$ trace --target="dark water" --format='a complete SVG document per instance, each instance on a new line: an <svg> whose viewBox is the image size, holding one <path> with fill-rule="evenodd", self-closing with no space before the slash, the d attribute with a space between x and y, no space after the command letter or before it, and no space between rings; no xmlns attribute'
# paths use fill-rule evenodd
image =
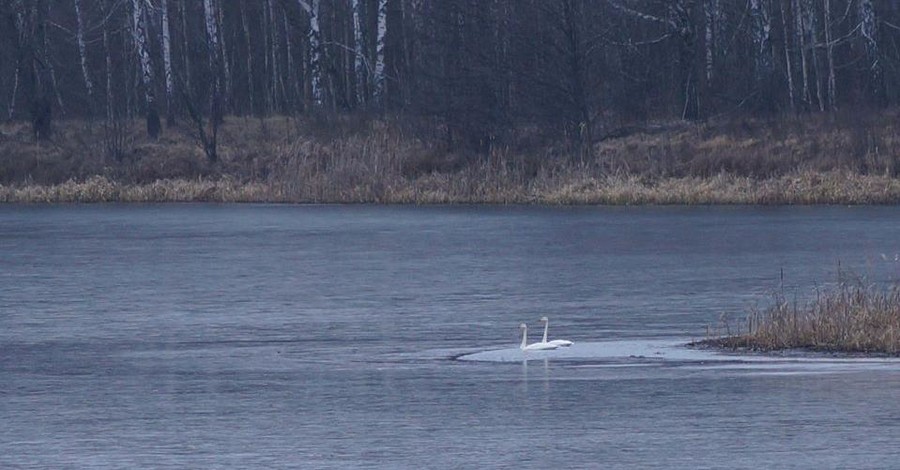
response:
<svg viewBox="0 0 900 470"><path fill-rule="evenodd" d="M788 295L807 298L842 271L864 275L876 283L900 278L900 208L436 208L171 205L167 206L0 206L0 468L499 468L651 468L891 468L900 460L900 365L816 367L804 363L750 367L741 362L617 360L601 357L573 360L556 357L514 363L452 361L457 354L517 346L519 323L550 316L553 334L581 343L698 338L724 314L740 320L747 308L766 305L769 293L783 284Z"/></svg>

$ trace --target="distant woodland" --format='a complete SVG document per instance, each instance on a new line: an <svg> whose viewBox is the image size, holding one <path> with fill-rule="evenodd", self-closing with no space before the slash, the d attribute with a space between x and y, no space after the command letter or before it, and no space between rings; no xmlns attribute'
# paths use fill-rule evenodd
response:
<svg viewBox="0 0 900 470"><path fill-rule="evenodd" d="M900 2L881 0L184 0L1 0L3 40L0 44L0 91L8 120L29 120L38 139L52 132L54 118L81 117L113 122L124 117L142 117L151 138L164 130L164 123L182 120L205 126L208 140L214 137L207 121L227 115L260 116L358 112L407 116L432 121L450 145L482 150L506 139L511 129L532 126L582 145L600 140L621 123L637 123L657 118L700 120L725 114L820 113L850 107L895 105L900 97Z"/></svg>

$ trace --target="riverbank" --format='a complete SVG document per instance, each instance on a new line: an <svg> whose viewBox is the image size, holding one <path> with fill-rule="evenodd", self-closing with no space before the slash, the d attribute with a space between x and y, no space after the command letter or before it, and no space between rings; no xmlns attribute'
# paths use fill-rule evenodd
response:
<svg viewBox="0 0 900 470"><path fill-rule="evenodd" d="M755 312L749 315L745 327L747 333L707 339L693 343L695 347L754 352L781 352L785 351L900 356L900 284L889 288L882 288L857 282L840 284L836 287L817 294L816 299L804 304L789 301L782 295L777 295L773 306L762 312Z"/></svg>
<svg viewBox="0 0 900 470"><path fill-rule="evenodd" d="M465 204L624 205L655 204L659 205L750 204L764 205L785 204L894 204L900 202L900 180L882 176L860 175L847 172L831 172L823 174L809 172L762 180L723 174L707 178L671 178L648 182L632 176L588 177L580 176L539 178L527 183L498 182L476 174L456 175L434 174L411 179L346 186L329 184L328 178L313 178L300 184L289 181L261 182L241 182L229 177L191 180L163 179L148 183L121 183L104 176L93 176L83 181L71 180L60 184L48 185L35 184L0 186L0 202L13 203L182 202L288 203Z"/></svg>
<svg viewBox="0 0 900 470"><path fill-rule="evenodd" d="M227 118L219 134L218 162L209 162L187 128L171 127L155 142L144 138L139 122L111 130L98 123L60 122L50 142L34 143L26 124L0 124L0 202L14 203L69 202L238 202L443 204L462 203L521 204L900 204L900 146L890 126L895 116L886 113L867 120L807 118L694 124L680 122L613 130L587 154L524 129L507 144L479 153L451 148L435 134L436 127L389 121L354 121L349 118L322 120L284 118Z"/></svg>

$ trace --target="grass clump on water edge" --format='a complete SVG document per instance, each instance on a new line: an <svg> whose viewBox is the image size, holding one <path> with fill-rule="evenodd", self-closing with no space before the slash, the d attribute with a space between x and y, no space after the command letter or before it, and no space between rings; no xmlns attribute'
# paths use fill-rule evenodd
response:
<svg viewBox="0 0 900 470"><path fill-rule="evenodd" d="M747 317L747 334L729 335L697 342L695 346L766 352L793 350L802 350L818 352L900 355L900 282L889 286L878 286L858 280L853 282L841 282L836 286L817 293L816 298L806 303L788 301L782 292L775 294L775 304L765 310L751 312Z"/></svg>

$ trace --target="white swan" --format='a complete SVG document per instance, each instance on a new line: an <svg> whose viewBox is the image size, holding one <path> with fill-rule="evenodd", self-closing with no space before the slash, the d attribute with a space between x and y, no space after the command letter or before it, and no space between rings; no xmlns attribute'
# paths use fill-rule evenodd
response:
<svg viewBox="0 0 900 470"><path fill-rule="evenodd" d="M544 316L539 320L544 323L544 327L543 336L541 344L553 345L557 347L568 347L573 345L574 343L571 341L563 339L559 339L548 342L548 331L549 321L548 317Z"/></svg>
<svg viewBox="0 0 900 470"><path fill-rule="evenodd" d="M520 324L520 328L523 332L522 341L520 347L520 349L524 351L549 350L557 349L558 346L552 344L546 343L533 343L527 346L527 325L524 323Z"/></svg>

